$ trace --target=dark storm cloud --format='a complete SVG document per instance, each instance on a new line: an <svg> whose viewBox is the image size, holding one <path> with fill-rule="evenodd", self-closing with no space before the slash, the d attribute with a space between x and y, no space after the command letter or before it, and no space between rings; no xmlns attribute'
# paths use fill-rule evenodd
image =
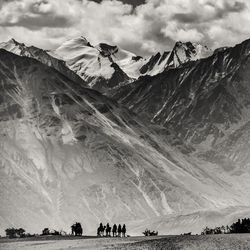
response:
<svg viewBox="0 0 250 250"><path fill-rule="evenodd" d="M220 6L215 3L217 2L209 1L205 4L212 7L216 9L220 9L221 11L226 13L231 12L240 12L247 8L247 4L241 1L223 1L223 5L222 7L218 7Z"/></svg>
<svg viewBox="0 0 250 250"><path fill-rule="evenodd" d="M119 1L123 2L121 3L129 4L135 7L145 3L145 0L117 0ZM104 0L90 0L88 1L93 1L99 3L100 3Z"/></svg>
<svg viewBox="0 0 250 250"><path fill-rule="evenodd" d="M240 12L246 9L247 7L246 3L242 2L240 2L236 1L233 5L229 5L231 4L227 2L224 4L226 5L226 9L231 12Z"/></svg>
<svg viewBox="0 0 250 250"><path fill-rule="evenodd" d="M2 21L1 26L6 27L16 27L20 26L21 27L25 27L32 30L39 30L44 27L49 27L53 28L58 27L69 27L73 24L67 19L65 19L62 15L61 17L59 16L56 17L48 15L41 15L39 18L37 17L24 16L17 21L15 22L7 22L9 21L3 22Z"/></svg>
<svg viewBox="0 0 250 250"><path fill-rule="evenodd" d="M180 21L178 22L187 23L194 23L198 21L199 21L200 18L198 14L194 13L177 13L173 15L173 19Z"/></svg>

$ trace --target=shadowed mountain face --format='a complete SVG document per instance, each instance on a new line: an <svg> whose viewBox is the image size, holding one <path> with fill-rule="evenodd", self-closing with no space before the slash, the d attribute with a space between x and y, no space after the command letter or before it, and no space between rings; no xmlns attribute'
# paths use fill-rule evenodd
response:
<svg viewBox="0 0 250 250"><path fill-rule="evenodd" d="M218 165L209 163L192 155L194 149L185 145L175 134L170 134L168 129L158 126L151 126L145 120L141 120L132 112L94 90L87 89L51 68L31 58L17 56L4 50L0 50L0 191L1 204L0 209L0 219L1 231L10 226L21 226L30 231L38 232L45 227L67 230L74 221L81 221L84 225L84 232L88 233L93 232L100 221L107 222L129 222L131 231L141 234L140 227L136 228L139 220L155 225L160 218L177 217L181 215L197 213L202 215L206 211L217 211L229 207L249 207L249 185L246 180L250 177L246 170L243 175L229 172ZM184 232L180 228L176 231L173 223L166 219L161 222L161 229L167 228L172 223L172 232ZM186 224L191 226L193 220L189 219ZM246 209L238 208L239 212Z"/></svg>
<svg viewBox="0 0 250 250"><path fill-rule="evenodd" d="M171 69L163 73L153 77L145 77L134 83L133 87L128 86L116 94L116 98L129 107L133 111L146 117L154 123L159 124L177 133L178 137L194 147L199 154L200 157L213 163L218 163L233 174L238 175L243 175L249 163L249 130L250 108L249 104L250 92L249 78L250 74L250 41L249 40L232 48L217 50L211 57L194 62L187 63L176 69Z"/></svg>

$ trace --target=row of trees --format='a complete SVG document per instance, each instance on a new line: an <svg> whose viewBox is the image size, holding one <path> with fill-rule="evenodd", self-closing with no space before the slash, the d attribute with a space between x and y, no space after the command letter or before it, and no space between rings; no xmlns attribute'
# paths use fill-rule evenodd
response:
<svg viewBox="0 0 250 250"><path fill-rule="evenodd" d="M30 237L39 236L39 234L35 234L25 233L26 232L25 229L21 228L7 228L5 231L7 237L12 238L19 238ZM48 228L44 228L42 231L41 236L56 235L67 235L67 233L66 232L61 230L62 231L52 230ZM76 233L75 235L77 235Z"/></svg>
<svg viewBox="0 0 250 250"><path fill-rule="evenodd" d="M230 229L229 226L223 226L219 227L211 228L207 227L204 229L203 230L201 234L203 235L214 234L223 234L230 233Z"/></svg>
<svg viewBox="0 0 250 250"><path fill-rule="evenodd" d="M25 237L25 230L22 228L17 228L19 229L13 228L9 228L5 230L6 234L6 236L10 237L8 238L24 237Z"/></svg>
<svg viewBox="0 0 250 250"><path fill-rule="evenodd" d="M145 231L141 233L145 235L143 236L157 236L158 235L158 231L152 231L148 229L145 229Z"/></svg>
<svg viewBox="0 0 250 250"><path fill-rule="evenodd" d="M231 233L250 233L250 218L247 218L240 220L240 218L237 222L232 224L231 227Z"/></svg>
<svg viewBox="0 0 250 250"><path fill-rule="evenodd" d="M246 218L242 219L238 219L238 221L234 223L230 226L224 226L212 228L210 228L206 227L205 230L204 228L201 234L203 235L212 234L225 234L242 233L250 233L250 218Z"/></svg>
<svg viewBox="0 0 250 250"><path fill-rule="evenodd" d="M48 228L44 228L42 232L42 235L66 235L66 232L65 232L61 230L62 231L52 230Z"/></svg>

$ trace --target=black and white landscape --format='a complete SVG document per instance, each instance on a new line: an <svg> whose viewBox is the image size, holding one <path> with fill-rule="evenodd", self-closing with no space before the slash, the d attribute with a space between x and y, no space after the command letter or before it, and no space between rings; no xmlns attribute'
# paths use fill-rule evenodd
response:
<svg viewBox="0 0 250 250"><path fill-rule="evenodd" d="M117 39L118 45L114 41L114 37L110 34L110 43L101 30L92 30L92 22L87 28L72 24L64 24L64 19L71 20L66 14L60 18L53 11L61 1L33 1L17 0L13 1L0 1L0 31L15 35L15 39L1 34L0 55L0 235L9 227L24 227L28 232L40 233L42 229L47 227L68 232L75 221L81 221L85 235L96 235L96 227L101 222L126 223L130 235L140 235L145 228L152 228L163 234L200 233L205 226L213 227L231 224L239 218L249 217L250 209L250 42L250 32L243 27L239 35L237 28L248 23L240 23L250 11L246 1L192 1L193 5L178 15L179 20L176 29L183 27L183 41L181 35L171 36L166 34L159 38L159 52L156 47L157 41L150 32L153 48L147 50L140 39L138 43ZM76 7L73 0L66 0L76 9L80 3L83 9L78 12L94 9L99 13L106 9L107 15L102 20L107 20L112 17L108 10L116 7L131 9L126 15L127 21L140 17L149 8L155 8L155 12L169 5L172 16L174 1L139 1L134 6L118 1L104 1L99 3L75 0ZM57 30L70 29L71 25L77 28L82 35L61 34L64 41L52 43L44 37L40 44L29 34L38 34L38 29ZM225 30L224 23L229 18L234 19L237 14L239 18L238 24L229 27L227 44L217 33L209 36L204 26L204 34L199 26L204 21ZM187 32L194 28L204 36L199 41ZM203 20L197 11L204 10L203 15L208 8L211 20ZM83 37L99 31L94 37L104 37L104 42ZM152 13L151 28L156 31L153 25L160 21ZM27 6L17 13L19 6ZM176 2L190 4L189 0ZM199 25L190 17L199 19ZM28 39L25 35L30 36L30 42L22 42ZM120 26L115 22L114 31ZM27 29L26 35L19 33ZM63 3L61 16L65 11ZM143 38L138 30L138 37ZM39 35L45 36L42 30ZM213 8L216 15L208 7Z"/></svg>

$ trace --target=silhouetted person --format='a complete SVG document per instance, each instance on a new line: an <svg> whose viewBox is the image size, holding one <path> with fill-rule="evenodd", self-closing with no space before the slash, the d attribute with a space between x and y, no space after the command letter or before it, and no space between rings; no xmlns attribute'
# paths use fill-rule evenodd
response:
<svg viewBox="0 0 250 250"><path fill-rule="evenodd" d="M82 228L81 224L80 223L76 223L76 235L80 235L81 236L83 231Z"/></svg>
<svg viewBox="0 0 250 250"><path fill-rule="evenodd" d="M126 228L125 223L122 228L122 236L125 237L126 233Z"/></svg>
<svg viewBox="0 0 250 250"><path fill-rule="evenodd" d="M82 235L82 231L83 231L80 223L78 222L77 222L71 226L72 232L73 235L78 236L76 235L81 236Z"/></svg>
<svg viewBox="0 0 250 250"><path fill-rule="evenodd" d="M97 230L97 236L103 236L104 235L104 231L106 227L103 227L103 225L101 222L100 225Z"/></svg>
<svg viewBox="0 0 250 250"><path fill-rule="evenodd" d="M114 224L112 229L113 237L117 236L117 226L118 225Z"/></svg>
<svg viewBox="0 0 250 250"><path fill-rule="evenodd" d="M110 228L109 223L107 223L106 228L106 234L107 238L109 236L111 236L111 226Z"/></svg>
<svg viewBox="0 0 250 250"><path fill-rule="evenodd" d="M99 233L100 237L103 231L104 230L103 225L104 224L100 223L99 229Z"/></svg>
<svg viewBox="0 0 250 250"><path fill-rule="evenodd" d="M118 231L117 229L118 233L118 237L122 237L121 236L122 229L120 223L118 226Z"/></svg>

